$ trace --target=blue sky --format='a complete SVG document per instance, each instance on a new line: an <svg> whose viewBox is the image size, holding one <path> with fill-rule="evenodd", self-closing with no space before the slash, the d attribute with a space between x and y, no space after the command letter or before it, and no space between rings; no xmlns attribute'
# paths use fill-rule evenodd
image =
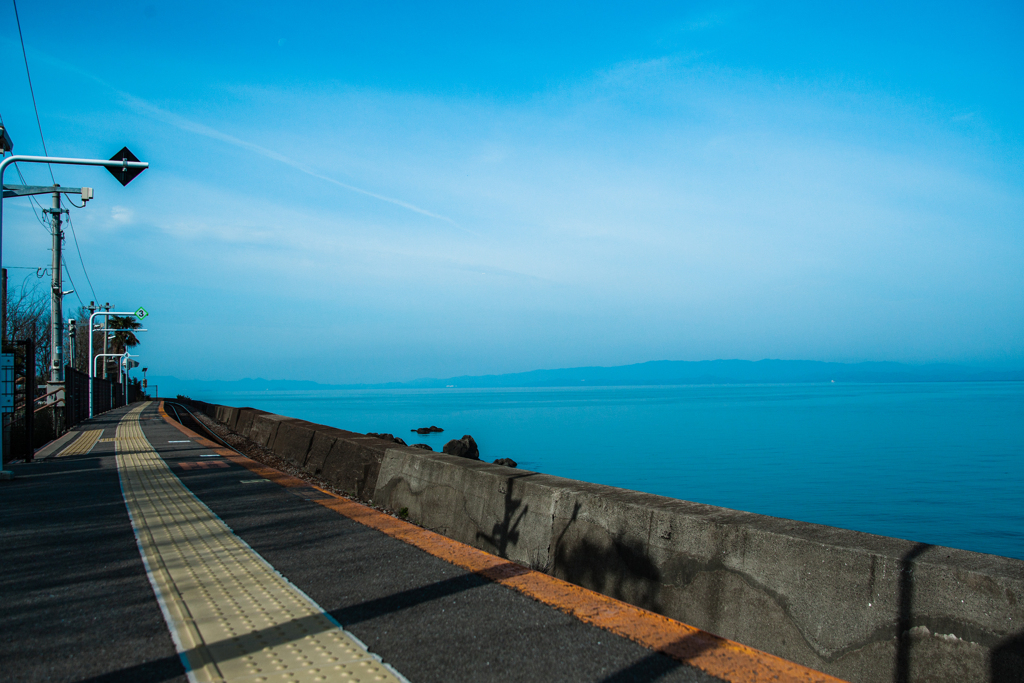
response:
<svg viewBox="0 0 1024 683"><path fill-rule="evenodd" d="M1024 366L1024 184L1021 65L1024 61L1024 11L1019 3L824 6L820 3L514 4L304 3L287 8L257 3L30 4L19 9L42 125L50 154L107 157L126 144L153 167L124 189L100 169L54 169L59 183L94 186L97 199L72 214L86 268L100 300L151 310L142 352L151 373L192 379L254 377L369 382L666 359L767 358L965 363ZM41 153L11 5L0 8L0 46L5 84L0 110L20 153ZM23 199L4 204L4 260L7 267L49 264L48 237ZM70 272L84 300L93 298L72 250ZM25 168L29 182L45 182L46 170Z"/></svg>

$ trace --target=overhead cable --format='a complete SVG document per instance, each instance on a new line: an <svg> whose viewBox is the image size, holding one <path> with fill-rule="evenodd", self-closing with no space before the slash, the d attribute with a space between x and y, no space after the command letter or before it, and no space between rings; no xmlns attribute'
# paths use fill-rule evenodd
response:
<svg viewBox="0 0 1024 683"><path fill-rule="evenodd" d="M32 210L37 220L44 229L49 230L45 221L39 212L42 208L35 198L36 197L30 195L29 197ZM23 185L28 184L24 177L18 164L14 163L14 167ZM2 116L0 114L0 126L5 126Z"/></svg>
<svg viewBox="0 0 1024 683"><path fill-rule="evenodd" d="M84 261L77 238L77 235L72 221L70 211L67 215L68 223L71 229L76 248L82 268L93 295L93 300L98 300L99 298L96 294L89 275L85 266Z"/></svg>
<svg viewBox="0 0 1024 683"><path fill-rule="evenodd" d="M35 97L30 74L26 51L18 14L16 0L12 0L23 56L29 88L39 132L45 156L49 156L46 147ZM56 184L51 165L47 163L53 183Z"/></svg>
<svg viewBox="0 0 1024 683"><path fill-rule="evenodd" d="M78 289L74 282L69 270L66 260L62 255L61 259L63 263L64 268L64 272L72 286L73 292L79 300L81 308L85 306L84 302L78 292ZM60 294L63 296L63 293Z"/></svg>

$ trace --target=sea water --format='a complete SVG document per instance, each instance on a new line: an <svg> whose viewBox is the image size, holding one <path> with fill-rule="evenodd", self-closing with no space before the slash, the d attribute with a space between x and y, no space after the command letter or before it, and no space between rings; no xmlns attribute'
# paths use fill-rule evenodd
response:
<svg viewBox="0 0 1024 683"><path fill-rule="evenodd" d="M358 432L389 432L412 443L426 443L439 452L447 440L471 433L479 446L482 459L512 458L524 469L757 513L1024 559L1024 382L981 383L824 384L478 389L420 389L284 392L234 392L192 396L210 402L252 407ZM409 430L434 425L446 430L440 434L418 435Z"/></svg>

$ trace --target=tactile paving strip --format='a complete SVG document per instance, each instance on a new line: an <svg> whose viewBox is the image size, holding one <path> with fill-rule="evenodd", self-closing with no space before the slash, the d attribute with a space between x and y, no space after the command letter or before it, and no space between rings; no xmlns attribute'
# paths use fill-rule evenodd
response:
<svg viewBox="0 0 1024 683"><path fill-rule="evenodd" d="M89 453L98 441L104 430L101 429L97 430L90 430L84 431L69 445L61 451L57 457L63 457L75 455L83 455Z"/></svg>
<svg viewBox="0 0 1024 683"><path fill-rule="evenodd" d="M189 670L189 679L202 682L211 681L400 681L404 679L340 627L324 611L271 567L186 488L154 450L142 432L138 417L148 403L130 411L117 426L115 447L124 496L148 572L178 648Z"/></svg>

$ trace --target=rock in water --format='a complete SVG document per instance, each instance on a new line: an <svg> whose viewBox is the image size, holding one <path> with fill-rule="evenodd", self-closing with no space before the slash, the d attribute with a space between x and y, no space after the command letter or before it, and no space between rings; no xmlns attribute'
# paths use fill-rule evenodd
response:
<svg viewBox="0 0 1024 683"><path fill-rule="evenodd" d="M501 458L494 461L494 465L495 464L501 465L513 468L517 467L517 462L509 458Z"/></svg>
<svg viewBox="0 0 1024 683"><path fill-rule="evenodd" d="M428 427L423 427L410 430L419 434L428 434L436 432L443 432L444 430L438 427L434 426Z"/></svg>
<svg viewBox="0 0 1024 683"><path fill-rule="evenodd" d="M427 444L421 444L414 444L410 447L417 448L429 451L433 451L432 447Z"/></svg>
<svg viewBox="0 0 1024 683"><path fill-rule="evenodd" d="M471 435L464 435L461 439L449 441L443 448L444 453L470 459L479 460L479 451L476 443Z"/></svg>

